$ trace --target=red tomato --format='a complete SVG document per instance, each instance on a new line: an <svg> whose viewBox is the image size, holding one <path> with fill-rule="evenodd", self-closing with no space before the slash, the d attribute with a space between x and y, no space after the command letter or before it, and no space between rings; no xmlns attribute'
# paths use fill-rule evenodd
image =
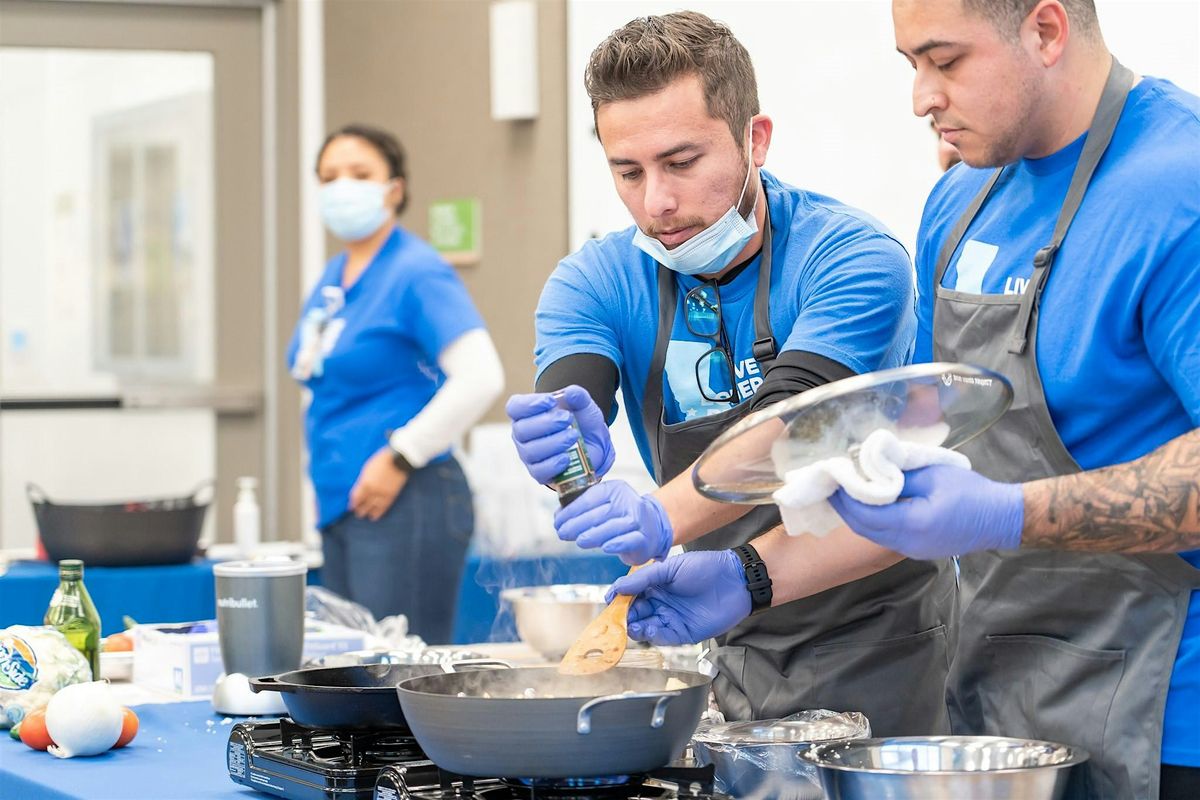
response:
<svg viewBox="0 0 1200 800"><path fill-rule="evenodd" d="M50 745L55 744L47 732L45 710L41 709L33 712L24 718L20 724L19 734L22 741L28 746L36 750L45 751Z"/></svg>
<svg viewBox="0 0 1200 800"><path fill-rule="evenodd" d="M123 718L121 734L117 741L113 746L114 749L123 747L135 738L139 728L139 719L132 709L125 707L123 710Z"/></svg>

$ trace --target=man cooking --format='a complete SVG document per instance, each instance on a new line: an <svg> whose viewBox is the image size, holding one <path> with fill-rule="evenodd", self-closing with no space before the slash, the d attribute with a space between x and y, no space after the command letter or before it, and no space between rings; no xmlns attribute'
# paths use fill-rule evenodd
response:
<svg viewBox="0 0 1200 800"><path fill-rule="evenodd" d="M1014 381L1015 405L996 425L961 448L979 472L937 466L910 472L900 502L871 508L838 493L831 502L853 529L889 548L925 559L964 552L958 648L947 689L955 732L1020 736L1068 742L1088 749L1089 798L1200 798L1200 569L1200 507L1200 125L1200 101L1166 81L1134 74L1114 60L1105 45L1091 0L893 0L897 47L914 68L914 113L930 115L967 165L948 172L927 201L918 241L919 326L915 360L963 361L995 369ZM705 622L731 596L746 607L745 590L713 599L704 565L667 563L617 583L621 592L648 591L631 614L634 635ZM793 556L799 543L787 542L766 558L778 588L804 567Z"/></svg>
<svg viewBox="0 0 1200 800"><path fill-rule="evenodd" d="M759 109L754 71L748 54L727 28L698 13L685 12L635 19L606 39L592 54L585 78L599 136L619 195L637 224L588 244L559 264L546 285L537 310L537 394L516 396L507 403L517 449L536 481L549 483L568 466L566 452L578 435L550 392L564 387L594 467L602 475L612 463L607 424L615 414L615 390L620 384L641 455L661 488L643 497L623 481L603 481L558 512L558 536L620 555L629 565L665 557L672 544L721 553L741 589L761 564L752 547L728 551L780 523L776 509L727 506L706 500L693 489L687 468L718 434L750 411L833 380L906 363L913 329L911 271L904 249L875 220L835 200L789 186L764 170L773 124ZM796 596L821 595L768 610L750 620L731 619L715 657L717 698L731 719L775 717L818 706L862 710L880 734L945 731L946 611L954 590L951 572L932 563L908 561L845 530L803 549L811 568ZM755 605L770 606L770 586L756 586Z"/></svg>

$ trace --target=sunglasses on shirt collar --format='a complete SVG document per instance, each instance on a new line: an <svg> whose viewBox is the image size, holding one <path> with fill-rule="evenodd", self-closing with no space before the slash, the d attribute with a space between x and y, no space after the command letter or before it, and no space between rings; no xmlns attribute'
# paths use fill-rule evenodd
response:
<svg viewBox="0 0 1200 800"><path fill-rule="evenodd" d="M716 282L706 282L691 289L684 297L685 323L689 332L698 337L712 340L715 344L697 359L695 366L695 375L702 397L711 402L736 403L734 365L724 328L718 287Z"/></svg>

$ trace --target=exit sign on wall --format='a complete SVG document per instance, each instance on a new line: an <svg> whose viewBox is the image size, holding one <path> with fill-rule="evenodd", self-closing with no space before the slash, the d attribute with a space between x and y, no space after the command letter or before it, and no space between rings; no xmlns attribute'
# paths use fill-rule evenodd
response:
<svg viewBox="0 0 1200 800"><path fill-rule="evenodd" d="M449 262L457 266L473 265L479 262L481 251L480 233L481 204L478 198L439 200L429 206L428 242Z"/></svg>

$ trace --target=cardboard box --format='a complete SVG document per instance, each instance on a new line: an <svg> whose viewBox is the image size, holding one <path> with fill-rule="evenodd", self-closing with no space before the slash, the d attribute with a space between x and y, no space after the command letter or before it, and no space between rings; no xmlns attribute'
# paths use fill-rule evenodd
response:
<svg viewBox="0 0 1200 800"><path fill-rule="evenodd" d="M131 630L134 641L133 682L145 687L173 693L185 699L203 699L211 697L216 680L223 671L216 622L209 620L189 623L139 625ZM325 655L365 649L369 633L306 619L303 659L307 661Z"/></svg>

